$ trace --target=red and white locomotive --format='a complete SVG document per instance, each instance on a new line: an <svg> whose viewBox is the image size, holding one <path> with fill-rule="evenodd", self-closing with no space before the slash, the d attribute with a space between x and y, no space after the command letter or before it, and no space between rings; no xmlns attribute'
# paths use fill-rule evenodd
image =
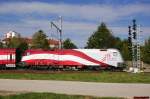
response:
<svg viewBox="0 0 150 99"><path fill-rule="evenodd" d="M64 67L72 67L79 68L90 67L94 68L95 67L100 67L104 68L111 67L117 68L121 66L120 64L121 64L124 62L120 53L117 49L70 49L54 50L50 50L34 49L30 49L25 51L22 55L22 57L20 61L18 62L16 62L18 56L15 49L1 49L0 52L0 65L10 66L13 65L14 67L15 63L21 63L25 66L28 67L35 66L39 66L58 67Z"/></svg>
<svg viewBox="0 0 150 99"><path fill-rule="evenodd" d="M68 49L56 50L52 51L50 50L46 50L32 49L30 50L26 50L21 60L22 63L23 61L26 65L27 66L38 66L36 65L45 66L62 66L67 67L65 66L76 67L83 67L87 66L98 67L106 67L110 66L117 67L124 62L121 55L119 51L115 49Z"/></svg>

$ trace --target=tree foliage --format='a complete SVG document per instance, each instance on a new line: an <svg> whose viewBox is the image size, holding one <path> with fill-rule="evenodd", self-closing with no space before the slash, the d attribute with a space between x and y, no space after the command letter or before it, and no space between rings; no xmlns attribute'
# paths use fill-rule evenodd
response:
<svg viewBox="0 0 150 99"><path fill-rule="evenodd" d="M27 49L28 49L28 45L25 40L20 37L19 38L15 37L11 38L10 39L10 40L7 45L8 48L19 48L23 51Z"/></svg>
<svg viewBox="0 0 150 99"><path fill-rule="evenodd" d="M34 34L32 38L32 47L30 48L39 49L49 49L49 45L46 34L41 30L40 30Z"/></svg>
<svg viewBox="0 0 150 99"><path fill-rule="evenodd" d="M0 42L0 48L3 48L3 44L4 43Z"/></svg>
<svg viewBox="0 0 150 99"><path fill-rule="evenodd" d="M15 37L12 38L11 37L8 43L7 42L7 47L10 48L18 48L19 44L20 46L21 40L22 39Z"/></svg>
<svg viewBox="0 0 150 99"><path fill-rule="evenodd" d="M16 37L12 37L14 38L10 38L10 40L6 46L8 48L16 48L17 50L16 51L16 55L17 59L16 57L16 62L20 62L22 55L23 52L27 49L28 49L28 44L27 43L23 38L19 37L18 38Z"/></svg>
<svg viewBox="0 0 150 99"><path fill-rule="evenodd" d="M77 48L77 47L68 37L63 43L63 48L66 49L73 49Z"/></svg>
<svg viewBox="0 0 150 99"><path fill-rule="evenodd" d="M128 40L123 40L122 42L121 40L121 44L120 48L118 48L120 51L125 61L130 60L132 60L132 52L129 48L128 44Z"/></svg>
<svg viewBox="0 0 150 99"><path fill-rule="evenodd" d="M111 33L110 31L105 24L106 23L100 23L102 24L98 27L97 31L92 34L89 38L87 43L87 47L85 48L113 48L115 44L115 38Z"/></svg>
<svg viewBox="0 0 150 99"><path fill-rule="evenodd" d="M143 59L143 61L150 64L150 36L149 38L146 42L145 40L145 47L144 45L142 53Z"/></svg>

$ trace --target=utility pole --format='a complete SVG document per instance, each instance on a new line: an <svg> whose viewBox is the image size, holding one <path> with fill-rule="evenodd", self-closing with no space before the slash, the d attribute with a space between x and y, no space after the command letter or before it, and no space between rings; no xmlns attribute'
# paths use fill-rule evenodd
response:
<svg viewBox="0 0 150 99"><path fill-rule="evenodd" d="M133 20L133 21L132 29L130 25L129 27L129 38L128 36L129 43L129 47L131 47L132 51L132 66L130 71L133 71L131 72L136 73L140 71L141 65L140 50L140 43L139 38L140 30L140 26L137 26L136 24L136 20Z"/></svg>
<svg viewBox="0 0 150 99"><path fill-rule="evenodd" d="M137 57L136 55L137 59L137 67L140 71L141 67L141 59L140 46L140 40L139 42L140 37L139 39L140 35L139 37L141 30L140 29L140 25L138 25L137 36Z"/></svg>
<svg viewBox="0 0 150 99"><path fill-rule="evenodd" d="M60 48L61 50L63 46L62 39L62 16L58 16L60 17Z"/></svg>
<svg viewBox="0 0 150 99"><path fill-rule="evenodd" d="M137 57L136 59L136 54L137 48L136 50L137 46L136 48L137 43L136 45L137 41L137 29L136 20L133 20L132 33L132 66L134 70L133 71L134 73L135 69L136 67L137 69L137 63L136 65L137 61L136 63Z"/></svg>
<svg viewBox="0 0 150 99"><path fill-rule="evenodd" d="M59 33L59 49L62 49L62 45L63 47L62 42L62 16L59 17L60 21L59 19L60 23L60 26L58 26L53 22L51 22L51 27L53 27L54 26L57 30Z"/></svg>

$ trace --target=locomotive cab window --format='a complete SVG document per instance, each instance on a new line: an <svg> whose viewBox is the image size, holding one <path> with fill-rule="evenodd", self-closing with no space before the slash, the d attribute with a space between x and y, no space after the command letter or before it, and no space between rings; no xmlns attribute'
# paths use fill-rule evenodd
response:
<svg viewBox="0 0 150 99"><path fill-rule="evenodd" d="M113 56L117 57L116 56L118 55L117 52L113 52Z"/></svg>

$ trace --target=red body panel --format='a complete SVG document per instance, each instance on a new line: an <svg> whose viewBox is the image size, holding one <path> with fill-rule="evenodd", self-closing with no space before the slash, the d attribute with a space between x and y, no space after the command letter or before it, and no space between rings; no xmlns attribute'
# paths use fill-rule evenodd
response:
<svg viewBox="0 0 150 99"><path fill-rule="evenodd" d="M63 56L64 55L69 55L73 56L78 57L85 60L93 63L98 64L102 66L108 66L108 65L99 61L94 59L87 55L82 52L75 50L70 49L58 50L41 50L37 49L35 50L31 49L33 50L26 50L26 52L24 54L25 57L28 56L28 53L30 57L30 55L45 54L51 54ZM26 65L31 65L29 66L36 65L40 65L41 67L41 65L45 66L43 65L52 66L50 65L56 66L54 65L59 66L63 65L66 66L64 65L69 66L84 66L85 64L81 62L77 62L73 60L63 60L63 61L59 59L59 61L54 59L39 59L40 57L35 59L31 58L27 60L25 60L21 61L26 63Z"/></svg>
<svg viewBox="0 0 150 99"><path fill-rule="evenodd" d="M41 59L37 59L35 60L29 60L25 62L29 65L41 65L39 66L44 65L49 66L53 65L54 66L57 65L55 66L63 65L67 65L72 66L79 65L80 66L85 65L77 62L71 61L59 61L46 59L39 60Z"/></svg>

